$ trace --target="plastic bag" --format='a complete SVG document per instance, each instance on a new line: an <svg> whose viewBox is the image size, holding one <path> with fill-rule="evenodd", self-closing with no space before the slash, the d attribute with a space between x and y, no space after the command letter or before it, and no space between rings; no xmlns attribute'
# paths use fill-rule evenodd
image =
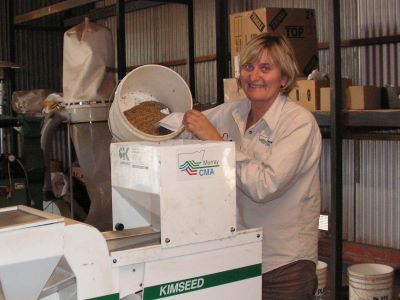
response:
<svg viewBox="0 0 400 300"><path fill-rule="evenodd" d="M36 90L17 91L13 91L11 105L14 112L23 114L28 113L41 113L43 108L43 103L47 96L53 92L51 90L43 89L34 89Z"/></svg>

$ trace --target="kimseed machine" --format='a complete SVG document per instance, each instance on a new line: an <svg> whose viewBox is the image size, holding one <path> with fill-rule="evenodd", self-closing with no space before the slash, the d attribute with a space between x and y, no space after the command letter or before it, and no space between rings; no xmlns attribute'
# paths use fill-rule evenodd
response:
<svg viewBox="0 0 400 300"><path fill-rule="evenodd" d="M261 249L262 231L258 228L239 230L236 223L236 204L235 157L234 144L230 142L206 142L190 140L170 140L159 142L136 141L111 144L112 215L115 231L101 232L89 225L23 206L0 209L0 298L13 300L46 299L178 299L261 299Z"/></svg>

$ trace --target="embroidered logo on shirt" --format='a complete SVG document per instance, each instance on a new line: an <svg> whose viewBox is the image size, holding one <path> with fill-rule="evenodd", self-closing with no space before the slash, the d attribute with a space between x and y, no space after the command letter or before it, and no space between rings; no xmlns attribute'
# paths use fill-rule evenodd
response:
<svg viewBox="0 0 400 300"><path fill-rule="evenodd" d="M259 136L259 141L263 144L267 146L271 146L273 142L266 136L262 135Z"/></svg>

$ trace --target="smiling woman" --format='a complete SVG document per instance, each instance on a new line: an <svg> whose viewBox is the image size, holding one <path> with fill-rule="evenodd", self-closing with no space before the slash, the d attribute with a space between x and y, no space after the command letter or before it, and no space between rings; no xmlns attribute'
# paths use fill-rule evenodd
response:
<svg viewBox="0 0 400 300"><path fill-rule="evenodd" d="M280 92L281 87L285 86L287 81L287 76L283 75L279 67L272 58L269 50L264 50L260 55L253 60L244 64L240 71L240 78L241 86L248 98L252 102L256 109L252 110L251 118L248 121L247 128L251 127L251 125L255 124L272 104Z"/></svg>
<svg viewBox="0 0 400 300"><path fill-rule="evenodd" d="M312 299L317 287L316 268L317 256L318 224L320 209L320 192L319 165L321 146L321 137L319 128L312 114L288 98L289 91L294 87L298 70L294 53L286 38L265 33L255 37L243 50L241 54L239 83L248 99L223 104L203 113L192 110L185 113L183 120L186 129L198 138L204 140L221 140L225 136L235 142L236 152L236 181L237 187L238 225L247 228L262 227L264 232L263 249L263 299Z"/></svg>
<svg viewBox="0 0 400 300"><path fill-rule="evenodd" d="M294 52L289 42L285 37L271 36L267 34L269 39L258 38L253 39L241 53L241 60L239 85L252 103L253 108L248 120L247 128L256 123L264 114L272 104L279 93L287 95L294 86L298 72L298 67Z"/></svg>

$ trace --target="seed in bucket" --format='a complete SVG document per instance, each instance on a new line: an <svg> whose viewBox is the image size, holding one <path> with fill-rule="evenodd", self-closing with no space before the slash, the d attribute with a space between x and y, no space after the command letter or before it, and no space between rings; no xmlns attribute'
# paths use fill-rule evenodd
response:
<svg viewBox="0 0 400 300"><path fill-rule="evenodd" d="M155 124L165 117L165 114L160 111L167 109L167 106L159 102L155 101L145 101L123 112L128 121L137 129L145 133L152 135L167 135L173 131L160 127L156 127Z"/></svg>

